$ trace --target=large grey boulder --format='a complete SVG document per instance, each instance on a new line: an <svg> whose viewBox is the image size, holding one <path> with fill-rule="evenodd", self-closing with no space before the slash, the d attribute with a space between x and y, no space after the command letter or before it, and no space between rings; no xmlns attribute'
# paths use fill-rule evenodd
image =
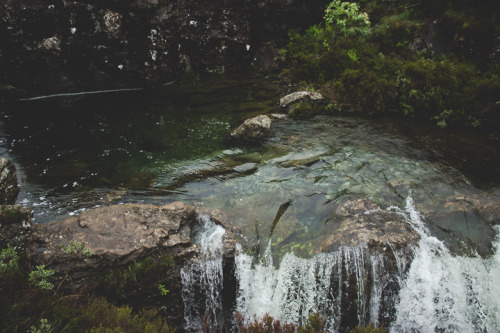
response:
<svg viewBox="0 0 500 333"><path fill-rule="evenodd" d="M235 139L247 142L263 142L270 135L272 121L268 116L264 115L260 115L253 118L245 120L240 126L231 133L231 137Z"/></svg>
<svg viewBox="0 0 500 333"><path fill-rule="evenodd" d="M0 204L14 204L17 198L18 192L19 194L19 189L17 180L16 169L13 163L9 160L3 157L0 157Z"/></svg>

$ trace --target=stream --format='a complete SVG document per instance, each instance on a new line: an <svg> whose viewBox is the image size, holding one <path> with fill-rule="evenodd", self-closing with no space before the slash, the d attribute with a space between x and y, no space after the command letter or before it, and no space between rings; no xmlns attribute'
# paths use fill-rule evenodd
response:
<svg viewBox="0 0 500 333"><path fill-rule="evenodd" d="M303 324L313 311L326 316L329 332L344 332L355 324L383 324L393 332L496 332L500 330L500 290L495 280L500 272L500 244L498 228L473 211L449 213L450 205L459 198L500 194L500 151L497 144L485 141L465 131L444 133L430 126L404 120L374 119L353 115L318 116L313 119L274 121L270 139L260 146L245 146L228 140L230 130L247 118L276 110L281 91L276 83L262 79L249 80L212 79L189 85L174 84L144 89L38 97L2 107L0 111L0 154L13 160L16 164L21 191L17 202L34 209L34 223L47 223L99 206L126 203L149 203L161 205L176 201L198 206L201 211L219 209L225 213L237 236L236 274L239 285L235 309L246 317L269 315L284 322ZM421 238L410 263L401 262L396 272L384 271L384 258L371 253L363 246L341 248L332 253L320 253L323 236L338 228L340 222L331 216L348 201L367 198L383 209L397 211ZM203 309L213 309L222 316L218 290L222 277L221 250L217 248L224 230L206 220L207 228L198 239L208 256L196 267L186 267L183 272L187 330L199 330ZM355 281L357 294L351 318L347 318L343 294L349 281ZM193 288L204 286L203 307L189 297ZM397 285L396 292L388 296L383 289L389 283ZM363 281L368 275L372 281L368 286Z"/></svg>

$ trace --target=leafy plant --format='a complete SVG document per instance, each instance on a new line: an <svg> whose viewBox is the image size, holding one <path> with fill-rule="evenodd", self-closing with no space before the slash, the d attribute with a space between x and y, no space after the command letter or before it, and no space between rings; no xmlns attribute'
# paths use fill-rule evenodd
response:
<svg viewBox="0 0 500 333"><path fill-rule="evenodd" d="M36 269L30 272L29 275L28 281L34 286L44 290L52 290L55 286L46 279L50 278L55 273L54 270L49 269L45 269L45 265L40 265L36 267Z"/></svg>
<svg viewBox="0 0 500 333"><path fill-rule="evenodd" d="M0 254L0 275L5 272L14 270L18 268L19 255L17 252L17 248L15 247L11 247L9 244L6 249L2 249L2 250Z"/></svg>
<svg viewBox="0 0 500 333"><path fill-rule="evenodd" d="M328 6L325 11L324 20L327 26L331 27L333 34L333 44L337 43L339 37L342 36L345 38L352 37L359 37L363 39L371 33L370 26L371 24L367 12L360 12L358 4L353 2L343 2L340 0L333 0Z"/></svg>
<svg viewBox="0 0 500 333"><path fill-rule="evenodd" d="M164 285L162 284L158 284L158 290L159 290L161 295L164 296L166 296L170 291L166 289Z"/></svg>
<svg viewBox="0 0 500 333"><path fill-rule="evenodd" d="M30 333L49 333L53 331L52 328L52 326L47 319L43 318L42 318L38 326L31 326L29 331L27 332Z"/></svg>
<svg viewBox="0 0 500 333"><path fill-rule="evenodd" d="M355 62L358 62L360 58L357 54L356 50L353 49L349 49L347 52L348 55L351 60Z"/></svg>
<svg viewBox="0 0 500 333"><path fill-rule="evenodd" d="M375 325L372 323L371 322L368 326L364 327L357 326L348 333L386 333L387 331L387 330L381 327L377 328L373 326Z"/></svg>
<svg viewBox="0 0 500 333"><path fill-rule="evenodd" d="M92 250L85 249L85 243L81 242L75 240L65 248L65 253L70 254L87 257L91 257L93 254Z"/></svg>
<svg viewBox="0 0 500 333"><path fill-rule="evenodd" d="M298 333L319 333L326 332L325 325L326 327L326 319L317 313L314 313L309 316L308 321L304 326L298 329Z"/></svg>

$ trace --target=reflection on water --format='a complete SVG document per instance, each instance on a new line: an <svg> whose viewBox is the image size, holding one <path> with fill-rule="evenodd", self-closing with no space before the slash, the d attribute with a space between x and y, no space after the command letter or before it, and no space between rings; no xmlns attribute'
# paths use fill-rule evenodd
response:
<svg viewBox="0 0 500 333"><path fill-rule="evenodd" d="M2 110L2 152L15 160L20 169L22 190L19 201L35 209L35 222L46 222L99 205L126 202L143 202L161 204L177 200L207 208L219 208L226 212L231 222L237 229L244 247L262 253L270 241L278 256L293 252L298 256L310 257L318 251L321 236L337 227L335 213L338 207L350 199L369 198L381 206L403 206L410 189L420 211L440 211L449 196L482 193L467 179L475 179L473 174L464 174L446 161L446 149L442 140L419 139L414 133L407 136L400 132L403 127L379 123L357 117L319 117L309 120L275 122L269 141L258 147L237 146L227 141L229 129L248 117L272 111L279 97L276 87L261 81L232 82L225 81L191 86L169 86L141 91L100 95L67 97L36 101L26 101ZM455 250L488 253L494 232L489 225L476 216L454 217L452 224L446 217L433 219L429 229ZM489 186L499 184L493 173ZM495 170L485 158L486 170ZM491 154L487 157L498 161L498 156ZM484 175L477 175L477 179L485 179Z"/></svg>

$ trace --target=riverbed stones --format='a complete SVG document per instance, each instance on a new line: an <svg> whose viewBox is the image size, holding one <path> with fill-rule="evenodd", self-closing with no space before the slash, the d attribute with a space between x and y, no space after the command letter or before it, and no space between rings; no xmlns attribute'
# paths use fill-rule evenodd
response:
<svg viewBox="0 0 500 333"><path fill-rule="evenodd" d="M258 143L262 142L267 139L270 133L272 121L267 115L261 115L245 120L242 124L231 133L231 137L236 140L248 142L252 143Z"/></svg>
<svg viewBox="0 0 500 333"><path fill-rule="evenodd" d="M19 191L17 180L16 169L14 164L9 160L3 157L0 157L0 204L14 204L17 198Z"/></svg>

